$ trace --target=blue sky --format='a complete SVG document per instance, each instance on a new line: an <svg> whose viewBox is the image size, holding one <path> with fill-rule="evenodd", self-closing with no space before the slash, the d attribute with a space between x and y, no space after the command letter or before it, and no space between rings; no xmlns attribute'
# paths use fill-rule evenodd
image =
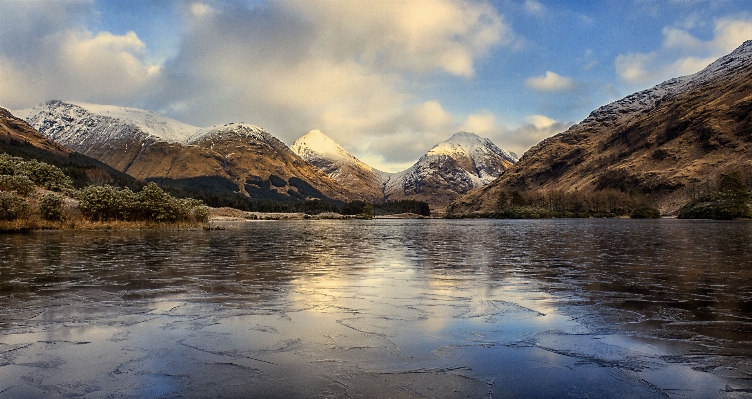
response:
<svg viewBox="0 0 752 399"><path fill-rule="evenodd" d="M367 163L391 172L405 168L438 142L461 130L470 130L522 155L527 148L585 118L595 108L668 79L696 72L752 37L752 6L748 1L698 0L548 1L518 0L380 0L325 0L129 1L73 0L41 1L0 0L0 105L16 110L54 98L145 108L200 127L236 121L257 124L288 144L309 130L320 129Z"/></svg>

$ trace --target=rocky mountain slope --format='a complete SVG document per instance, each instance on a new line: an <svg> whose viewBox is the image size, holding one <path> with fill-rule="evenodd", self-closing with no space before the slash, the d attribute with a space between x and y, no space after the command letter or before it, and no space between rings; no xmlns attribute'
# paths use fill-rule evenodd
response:
<svg viewBox="0 0 752 399"><path fill-rule="evenodd" d="M359 160L319 130L312 130L294 142L290 149L303 159L321 170L338 183L352 191L361 194L364 199L371 201L380 201L384 199L384 184L389 178L389 174L375 169Z"/></svg>
<svg viewBox="0 0 752 399"><path fill-rule="evenodd" d="M45 137L25 121L15 116L6 109L0 108L0 151L27 160L39 160L57 166L72 179L75 186L80 187L94 183L98 184L113 183L123 186L137 186L135 179L108 166L101 162L77 153Z"/></svg>
<svg viewBox="0 0 752 399"><path fill-rule="evenodd" d="M700 189L716 182L721 174L735 171L748 175L752 169L752 41L748 41L728 55L721 58L696 74L670 80L654 87L631 95L593 111L586 119L564 132L543 141L525 153L518 163L492 184L463 196L452 205L451 210L457 213L494 210L498 195L503 191L552 190L589 192L604 189L613 189L644 194L664 213L673 214Z"/></svg>
<svg viewBox="0 0 752 399"><path fill-rule="evenodd" d="M185 189L226 193L238 192L257 198L280 200L314 198L326 198L347 200L357 196L296 155L283 143L259 127L246 124L227 124L203 129L185 124L151 112L131 108L57 101L51 101L35 107L17 112L45 136L67 147L99 160L136 178L156 181Z"/></svg>
<svg viewBox="0 0 752 399"><path fill-rule="evenodd" d="M390 175L386 182L384 191L387 199L391 200L408 199L422 200L435 205L447 205L454 199L471 190L485 185L497 178L518 160L514 154L499 148L489 140L467 132L458 132L447 140L436 145L423 156L411 167L404 171Z"/></svg>
<svg viewBox="0 0 752 399"><path fill-rule="evenodd" d="M362 193L369 199L377 201L390 200L420 200L436 206L444 206L460 195L472 189L484 186L498 177L517 160L515 155L494 145L490 140L482 138L472 133L464 132L457 133L447 140L435 146L411 167L404 171L396 173L381 172L363 163L317 129L296 140L291 149L306 160L319 168L340 184Z"/></svg>

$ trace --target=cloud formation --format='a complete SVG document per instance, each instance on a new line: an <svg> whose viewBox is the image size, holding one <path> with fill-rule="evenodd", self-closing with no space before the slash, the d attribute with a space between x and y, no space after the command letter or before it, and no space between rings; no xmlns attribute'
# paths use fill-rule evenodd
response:
<svg viewBox="0 0 752 399"><path fill-rule="evenodd" d="M283 0L257 3L188 1L175 5L182 19L180 46L161 65L152 65L148 47L134 31L118 34L104 30L91 32L99 13L93 0L59 0L40 8L32 2L0 1L0 99L0 104L15 110L51 99L67 99L147 108L199 126L241 121L260 125L288 143L314 127L322 130L339 142L368 156L379 156L391 164L415 160L432 145L448 137L460 126L438 100L418 99L414 90L421 82L436 78L466 80L475 76L478 61L486 58L491 50L511 44L515 36L503 15L487 2L472 0L442 0L427 2L402 2L331 0Z"/></svg>
<svg viewBox="0 0 752 399"><path fill-rule="evenodd" d="M666 27L662 30L663 40L660 48L654 51L646 53L630 53L617 55L615 62L615 69L618 77L623 81L631 85L642 86L656 84L671 78L696 73L720 57L730 52L747 40L752 39L752 17L746 16L720 18L713 22L713 38L709 40L703 40L690 33L688 29L683 29L675 27Z"/></svg>
<svg viewBox="0 0 752 399"><path fill-rule="evenodd" d="M575 85L574 81L572 78L559 75L551 71L547 71L544 76L533 77L526 79L525 83L529 87L535 90L545 92L551 92L562 91L572 89Z"/></svg>
<svg viewBox="0 0 752 399"><path fill-rule="evenodd" d="M34 2L12 2L8 4L0 4L0 8L7 9L0 17L0 101L5 106L13 108L25 107L54 98L75 99L85 101L109 103L130 99L159 79L160 67L143 62L146 52L145 45L133 31L119 36L106 31L95 34L87 30L82 23L76 24L81 15L93 12L85 1L59 1L35 10L24 9Z"/></svg>
<svg viewBox="0 0 752 399"><path fill-rule="evenodd" d="M383 150L385 160L398 163L408 158L415 160L426 150L424 142L435 133L443 137L451 133L454 118L435 100L420 102L410 90L411 83L440 74L457 79L467 79L475 74L475 63L493 48L510 44L514 35L501 15L487 3L472 1L399 2L328 0L303 2L292 0L265 3L261 8L213 8L210 3L188 5L184 11L186 31L178 55L164 65L161 93L153 98L153 107L188 123L224 123L240 116L261 125L289 143L310 129L318 128L345 146L361 148L365 156Z"/></svg>

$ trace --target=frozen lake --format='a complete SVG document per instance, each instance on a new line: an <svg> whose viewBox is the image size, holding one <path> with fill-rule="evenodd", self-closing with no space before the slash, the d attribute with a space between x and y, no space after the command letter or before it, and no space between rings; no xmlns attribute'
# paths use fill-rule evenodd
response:
<svg viewBox="0 0 752 399"><path fill-rule="evenodd" d="M664 220L376 220L372 221L287 221L239 223L223 231L41 232L0 237L0 398L200 398L528 398L599 397L632 398L752 398L752 223Z"/></svg>

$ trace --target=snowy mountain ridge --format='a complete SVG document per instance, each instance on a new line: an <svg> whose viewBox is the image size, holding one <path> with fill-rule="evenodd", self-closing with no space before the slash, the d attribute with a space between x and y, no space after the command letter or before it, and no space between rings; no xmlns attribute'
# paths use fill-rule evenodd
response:
<svg viewBox="0 0 752 399"><path fill-rule="evenodd" d="M744 43L731 53L718 59L702 70L694 74L673 78L651 88L632 94L621 99L598 108L579 124L586 125L602 124L615 125L634 116L651 110L661 102L700 85L720 79L744 68L749 66L752 62L752 39Z"/></svg>
<svg viewBox="0 0 752 399"><path fill-rule="evenodd" d="M497 178L509 167L517 162L517 156L509 151L501 149L488 139L469 132L458 132L447 140L436 145L407 170L391 175L384 188L388 198L416 197L421 198L437 197L436 203L442 204L470 190L484 186Z"/></svg>
<svg viewBox="0 0 752 399"><path fill-rule="evenodd" d="M322 171L338 183L361 193L370 200L377 201L383 199L384 195L383 188L385 183L389 178L389 174L376 169L359 160L322 132L318 130L313 130L296 140L290 148L296 154Z"/></svg>
<svg viewBox="0 0 752 399"><path fill-rule="evenodd" d="M14 114L24 119L49 138L67 146L81 145L88 141L117 140L128 140L136 136L153 141L184 142L201 129L149 111L133 108L54 100L36 106L22 110L13 111Z"/></svg>
<svg viewBox="0 0 752 399"><path fill-rule="evenodd" d="M374 196L379 195L386 200L413 199L423 200L435 204L442 204L462 193L485 185L497 178L510 166L517 161L517 155L499 148L489 140L468 132L458 132L449 139L434 146L411 167L401 172L389 173L378 171L359 160L319 130L313 130L297 140L291 148L299 156L316 166L337 182L349 187L360 187Z"/></svg>
<svg viewBox="0 0 752 399"><path fill-rule="evenodd" d="M271 135L258 126L241 123L231 123L204 128L196 127L150 111L134 108L69 101L52 100L34 107L12 112L17 116L26 120L51 139L69 147L78 146L95 141L131 140L137 138L153 142L163 141L171 143L192 144L209 136L226 135L233 131L253 139L268 140Z"/></svg>

